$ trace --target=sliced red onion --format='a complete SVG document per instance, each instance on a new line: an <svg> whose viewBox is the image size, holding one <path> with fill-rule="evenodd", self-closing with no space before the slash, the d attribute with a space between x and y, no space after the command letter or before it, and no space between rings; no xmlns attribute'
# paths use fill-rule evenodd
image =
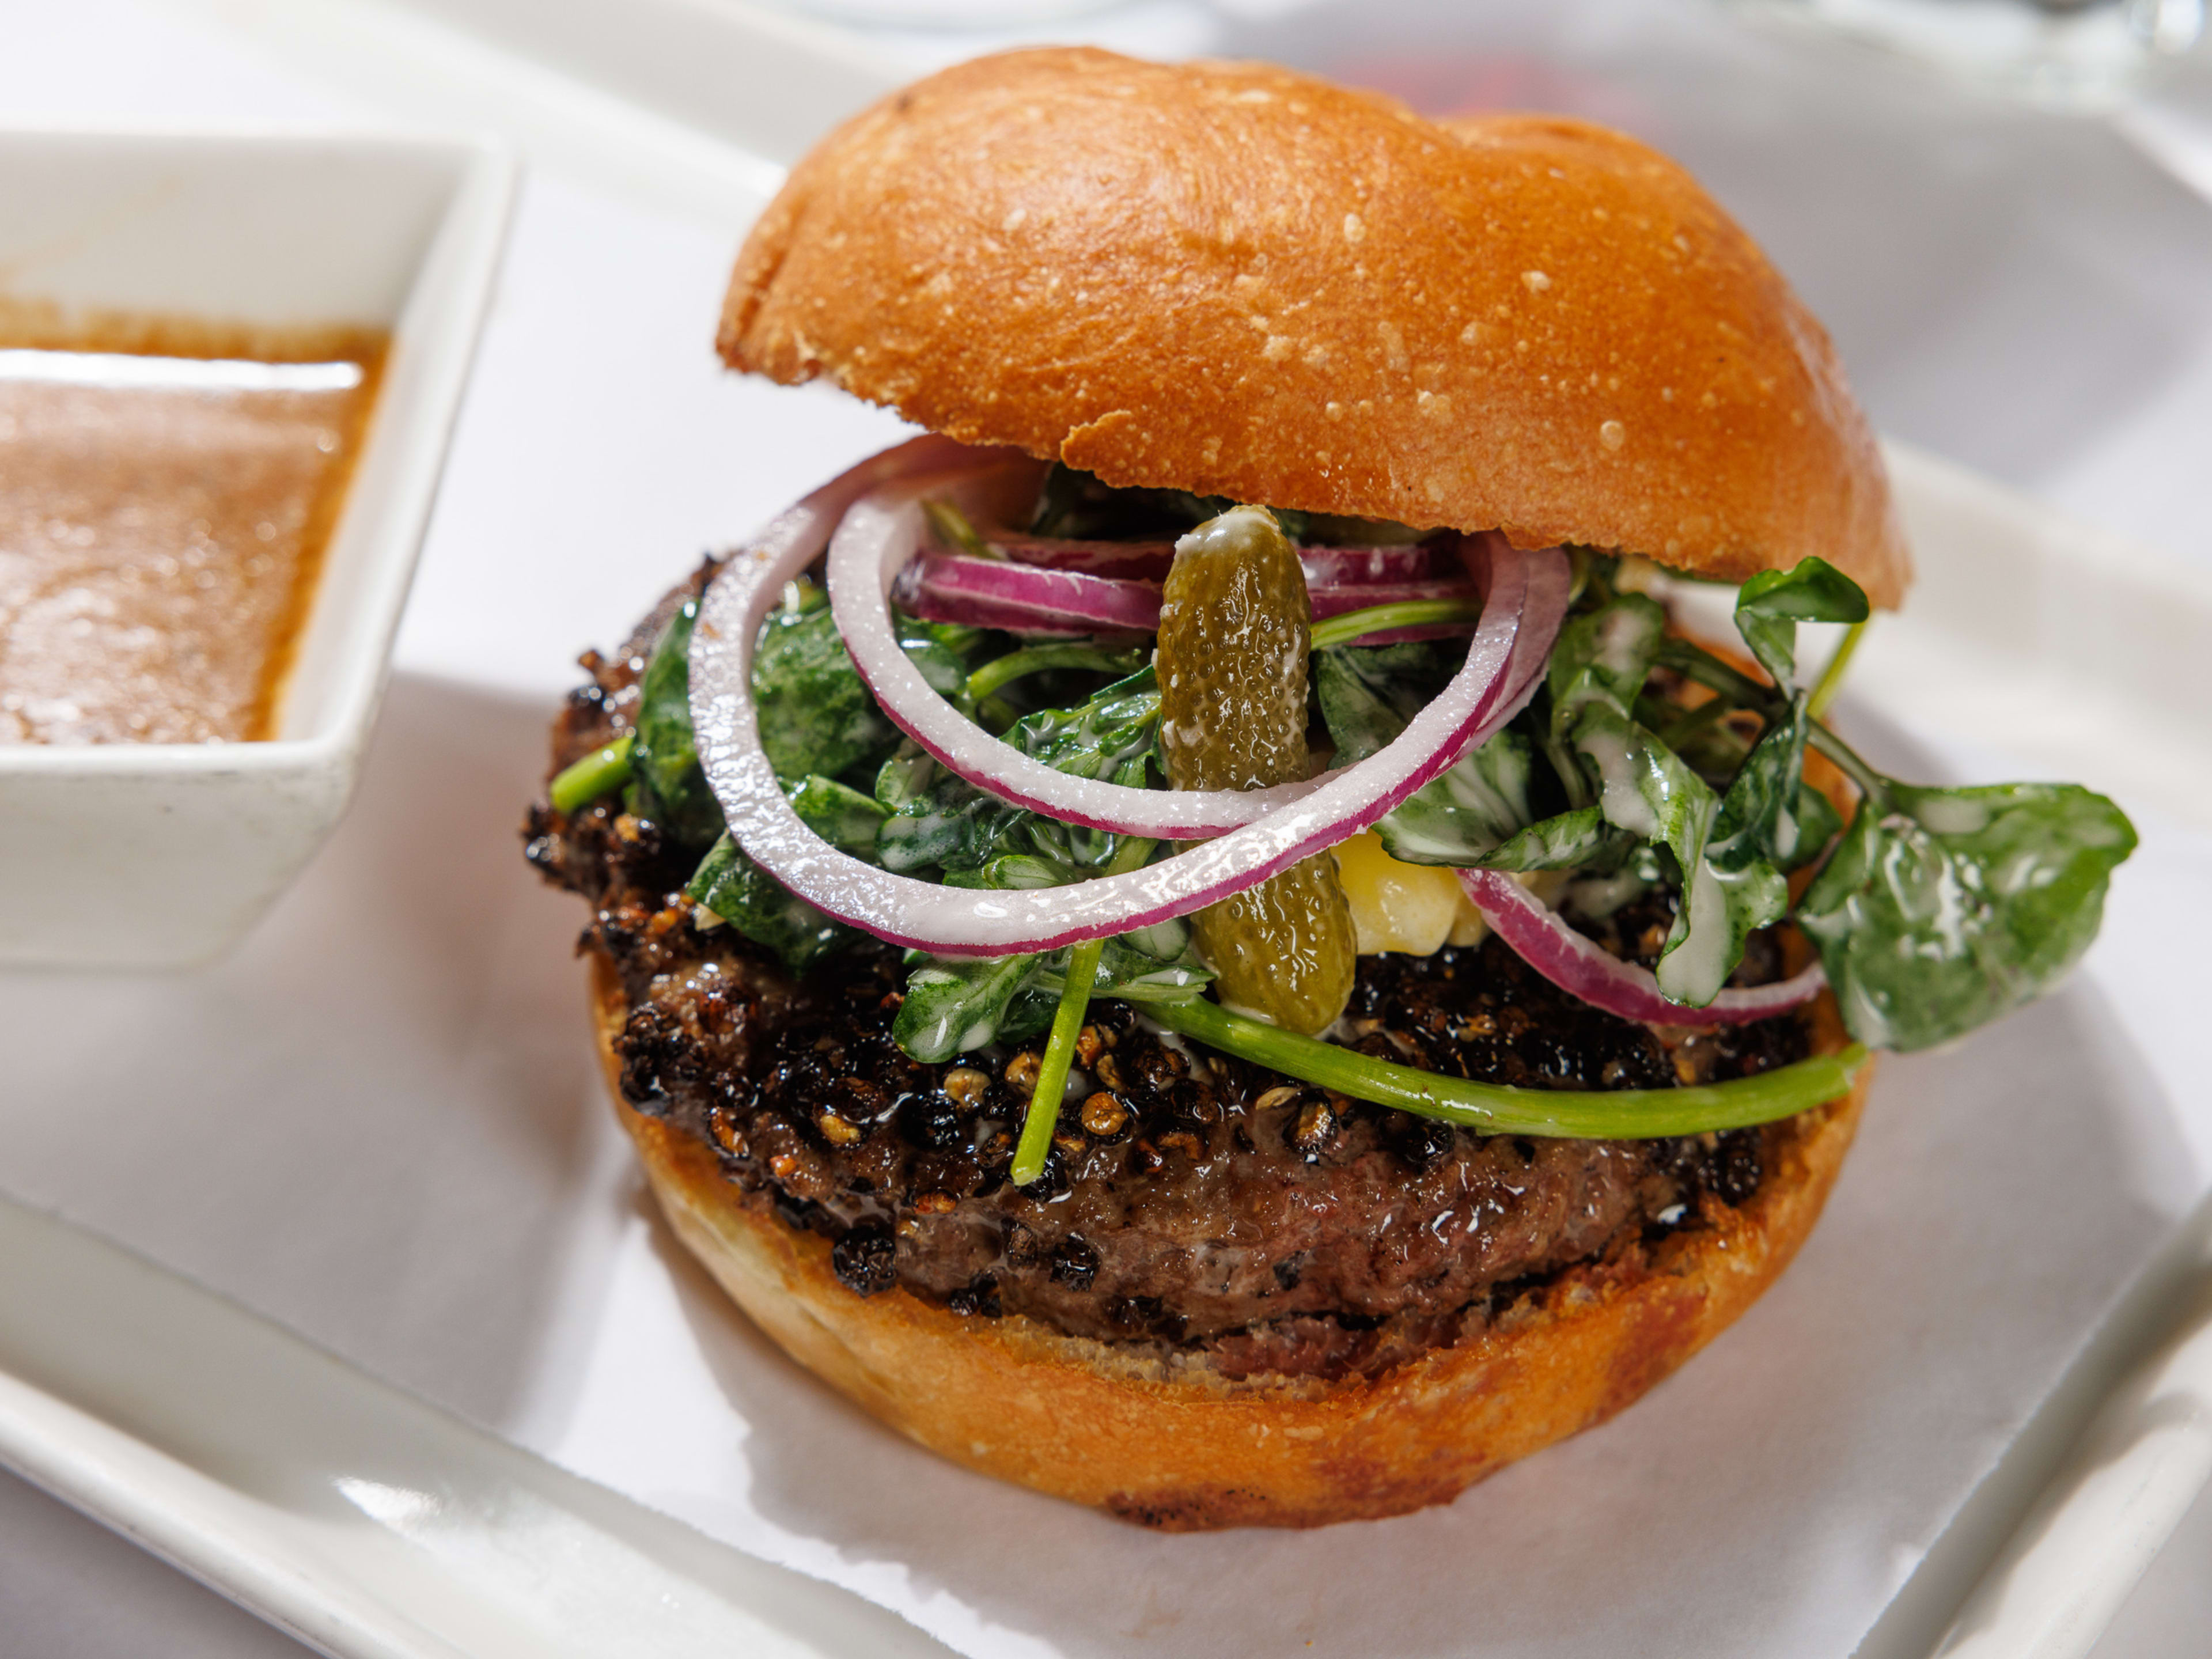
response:
<svg viewBox="0 0 2212 1659"><path fill-rule="evenodd" d="M1152 633L1158 631L1161 591L1158 583L948 554L926 553L906 567L894 584L893 598L902 610L922 619L1035 633L1088 634L1102 632Z"/></svg>
<svg viewBox="0 0 2212 1659"><path fill-rule="evenodd" d="M926 620L1002 629L1031 634L1152 633L1158 630L1162 588L1156 581L930 551L908 564L894 582L891 597L902 611ZM1310 586L1312 617L1317 620L1374 606L1426 599L1476 599L1480 591L1468 580L1332 583ZM1389 631L1374 637L1379 642L1468 632L1472 624L1446 624Z"/></svg>
<svg viewBox="0 0 2212 1659"><path fill-rule="evenodd" d="M1569 571L1560 552L1492 554L1490 597L1462 670L1388 748L1358 764L1295 788L1300 795L1201 845L1140 871L1061 888L1025 890L963 890L896 875L839 852L807 829L787 800L761 748L749 678L756 636L781 590L812 557L803 538L787 538L780 548L757 546L729 563L708 591L691 655L692 710L702 763L733 834L748 854L797 895L883 939L939 953L992 956L1048 950L1161 922L1209 905L1365 828L1504 725L1532 696L1540 676L1522 667L1547 656L1565 609ZM948 734L947 746L995 793L1018 799L1004 775L1045 772L1053 791L1139 797L1149 809L1127 832L1185 839L1210 832L1181 824L1204 792L1126 790L1053 772L969 724L923 683L892 638L885 590L919 537L919 497L932 485L908 479L855 506L832 539L830 584L848 645L887 712L912 732L933 708L966 730ZM1139 813L1115 811L1111 819L1040 802L1055 817L1115 830ZM1249 807L1274 791L1234 797Z"/></svg>
<svg viewBox="0 0 2212 1659"><path fill-rule="evenodd" d="M886 598L919 540L922 499L933 495L982 492L989 488L988 474L972 471L941 478L909 477L855 504L832 538L827 578L839 629L860 673L891 721L958 775L1010 803L1067 822L1116 833L1188 841L1226 833L1316 791L1321 780L1285 784L1263 791L1158 791L1126 787L1061 773L988 736L927 685L899 645ZM1516 554L1496 567L1508 573L1484 620L1489 629L1519 637L1508 615L1519 612L1529 562ZM1013 580L1040 579L1046 574L1030 570ZM1464 744L1435 769L1455 763ZM1014 567L993 565L1004 577Z"/></svg>
<svg viewBox="0 0 2212 1659"><path fill-rule="evenodd" d="M1103 577L1163 580L1171 564L1174 550L1172 541L1126 542L1083 541L1029 536L987 528L982 532L989 545L1012 561L1027 565Z"/></svg>
<svg viewBox="0 0 2212 1659"><path fill-rule="evenodd" d="M1702 1009L1667 1000L1650 970L1613 957L1505 872L1463 868L1458 875L1469 898L1503 942L1543 978L1595 1007L1646 1024L1701 1026L1749 1022L1782 1013L1813 1000L1826 982L1819 962L1786 980L1758 988L1723 990Z"/></svg>
<svg viewBox="0 0 2212 1659"><path fill-rule="evenodd" d="M1412 582L1436 580L1455 580L1461 574L1460 560L1453 556L1448 541L1373 547L1302 547L1298 553L1310 587Z"/></svg>
<svg viewBox="0 0 2212 1659"><path fill-rule="evenodd" d="M1173 561L1172 541L1115 542L1067 540L986 529L983 532L989 545L1009 559L1024 564L1112 578L1164 580ZM1460 566L1446 545L1431 541L1419 544L1370 547L1304 547L1297 550L1310 586L1403 582L1456 578Z"/></svg>

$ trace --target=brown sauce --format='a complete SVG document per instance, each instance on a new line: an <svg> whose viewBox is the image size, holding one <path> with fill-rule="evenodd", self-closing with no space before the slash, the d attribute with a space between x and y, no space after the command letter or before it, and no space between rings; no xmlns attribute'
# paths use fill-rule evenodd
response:
<svg viewBox="0 0 2212 1659"><path fill-rule="evenodd" d="M375 395L386 341L374 331L234 331L184 321L121 318L69 332L0 313L0 744L245 742L275 736L281 691Z"/></svg>

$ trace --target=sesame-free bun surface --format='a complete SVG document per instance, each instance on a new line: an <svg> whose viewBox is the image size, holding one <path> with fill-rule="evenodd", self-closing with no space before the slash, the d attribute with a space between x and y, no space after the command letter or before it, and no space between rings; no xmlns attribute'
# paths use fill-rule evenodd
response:
<svg viewBox="0 0 2212 1659"><path fill-rule="evenodd" d="M629 1013L618 981L603 957L592 974L596 1030L617 1107L674 1232L761 1328L799 1363L908 1437L966 1467L1164 1530L1254 1525L1304 1527L1397 1514L1445 1501L1500 1467L1611 1416L1664 1378L1741 1313L1787 1265L1816 1220L1854 1133L1872 1066L1862 1067L1850 1096L1785 1125L1758 1192L1741 1208L1704 1197L1700 1225L1567 1271L1514 1304L1480 1337L1431 1352L1373 1380L1224 1379L1201 1357L1070 1337L1027 1316L960 1316L896 1288L863 1299L836 1278L828 1240L781 1222L765 1198L731 1182L702 1141L622 1105L613 1043ZM1823 1002L1820 1050L1844 1044L1832 1002Z"/></svg>
<svg viewBox="0 0 2212 1659"><path fill-rule="evenodd" d="M1567 118L1498 113L1431 123L1394 101L1263 64L1143 63L1091 49L1040 49L975 60L902 89L836 131L799 165L744 245L718 340L729 364L791 384L820 377L966 442L1017 446L1127 485L1172 486L1255 503L1504 533L1522 547L1571 543L1645 555L1686 571L1733 580L1817 553L1894 606L1911 574L1878 452L1826 334L1751 240L1680 167L1624 135Z"/></svg>

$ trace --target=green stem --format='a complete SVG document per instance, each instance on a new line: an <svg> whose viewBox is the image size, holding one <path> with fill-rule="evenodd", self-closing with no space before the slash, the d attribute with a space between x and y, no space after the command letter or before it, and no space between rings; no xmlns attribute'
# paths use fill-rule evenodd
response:
<svg viewBox="0 0 2212 1659"><path fill-rule="evenodd" d="M1379 1060L1241 1016L1204 1000L1149 1005L1146 1012L1157 1023L1244 1060L1355 1097L1488 1133L1575 1139L1640 1139L1698 1133L1774 1121L1844 1096L1869 1054L1863 1045L1722 1084L1670 1089L1581 1091L1522 1089L1437 1074Z"/></svg>
<svg viewBox="0 0 2212 1659"><path fill-rule="evenodd" d="M1780 701L1773 689L1738 670L1710 652L1684 639L1670 638L1662 642L1656 654L1656 661L1746 707L1771 717Z"/></svg>
<svg viewBox="0 0 2212 1659"><path fill-rule="evenodd" d="M626 735L565 769L553 779L549 790L550 805L562 813L569 815L631 780L633 736Z"/></svg>
<svg viewBox="0 0 2212 1659"><path fill-rule="evenodd" d="M932 499L922 501L923 513L940 538L966 556L1003 562L1005 556L981 536L963 514L948 501Z"/></svg>
<svg viewBox="0 0 2212 1659"><path fill-rule="evenodd" d="M1346 645L1368 635L1401 629L1480 620L1481 607L1478 601L1455 599L1411 600L1352 611L1311 624L1310 648L1319 650Z"/></svg>
<svg viewBox="0 0 2212 1659"><path fill-rule="evenodd" d="M1657 735L1670 748L1678 749L1684 739L1735 711L1735 707L1724 698L1716 696L1704 705L1659 726Z"/></svg>
<svg viewBox="0 0 2212 1659"><path fill-rule="evenodd" d="M1890 799L1887 780L1824 725L1815 722L1809 726L1808 744L1822 751L1844 772L1869 800L1887 808Z"/></svg>
<svg viewBox="0 0 2212 1659"><path fill-rule="evenodd" d="M1742 706L1750 708L1771 723L1784 713L1786 706L1773 690L1687 641L1670 639L1661 647L1657 660ZM1885 778L1830 729L1815 720L1809 727L1808 742L1835 763L1869 799L1886 805L1890 799Z"/></svg>
<svg viewBox="0 0 2212 1659"><path fill-rule="evenodd" d="M1041 1176L1055 1128L1076 1042L1084 1023L1104 941L1094 939L1073 947L1064 986L1009 1176L1015 1186L1025 1186Z"/></svg>
<svg viewBox="0 0 2212 1659"><path fill-rule="evenodd" d="M1808 708L1810 717L1815 720L1822 719L1841 687L1846 672L1868 625L1864 620L1850 626L1843 640L1826 664L1809 697Z"/></svg>
<svg viewBox="0 0 2212 1659"><path fill-rule="evenodd" d="M1085 941L1073 948L1060 998L1010 1171L1010 1181L1018 1187L1030 1184L1042 1173L1057 1122L1077 1039L1083 1026L1104 943L1101 939ZM1099 874L1103 877L1123 874L1144 866L1158 844L1153 839L1125 838Z"/></svg>
<svg viewBox="0 0 2212 1659"><path fill-rule="evenodd" d="M1142 665L1141 653L1109 651L1091 645L1061 644L1019 648L986 664L969 675L967 684L968 696L979 702L1010 683L1030 673L1055 669L1079 669L1119 674L1131 673Z"/></svg>

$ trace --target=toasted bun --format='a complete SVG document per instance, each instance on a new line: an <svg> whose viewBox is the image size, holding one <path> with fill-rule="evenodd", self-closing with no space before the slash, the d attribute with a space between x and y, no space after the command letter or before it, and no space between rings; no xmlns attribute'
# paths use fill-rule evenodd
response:
<svg viewBox="0 0 2212 1659"><path fill-rule="evenodd" d="M1223 1379L1194 1353L1187 1362L1131 1358L1114 1345L1066 1336L1027 1316L962 1317L897 1288L863 1299L836 1278L827 1239L794 1230L724 1175L703 1142L622 1105L613 1043L629 1012L611 967L594 961L595 1024L615 1100L663 1210L680 1238L759 1326L792 1358L909 1438L966 1467L1165 1530L1249 1525L1308 1526L1389 1516L1446 1501L1497 1468L1610 1417L1661 1381L1738 1316L1787 1265L1816 1220L1855 1130L1871 1067L1863 1067L1850 1097L1791 1121L1757 1194L1740 1209L1705 1196L1701 1226L1569 1272L1517 1303L1479 1339L1431 1352L1374 1380ZM1821 1048L1844 1044L1832 1002L1823 1002Z"/></svg>
<svg viewBox="0 0 2212 1659"><path fill-rule="evenodd" d="M1045 49L977 59L901 90L836 131L797 167L743 246L718 339L728 363L790 384L820 377L956 438L1060 459L1117 485L1171 487L1282 507L1504 533L1522 547L1570 543L1644 555L1686 571L1733 580L1819 554L1893 606L1911 574L1878 452L1826 334L1754 245L1680 167L1624 135L1563 117L1490 115L1432 124L1394 101L1262 64L1150 64L1089 49Z"/></svg>

